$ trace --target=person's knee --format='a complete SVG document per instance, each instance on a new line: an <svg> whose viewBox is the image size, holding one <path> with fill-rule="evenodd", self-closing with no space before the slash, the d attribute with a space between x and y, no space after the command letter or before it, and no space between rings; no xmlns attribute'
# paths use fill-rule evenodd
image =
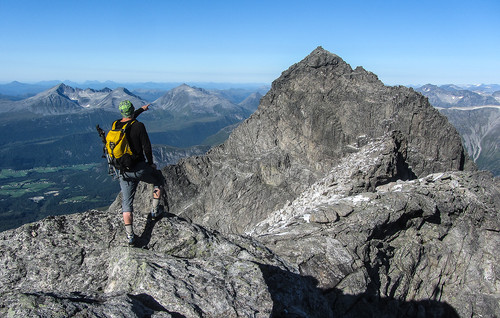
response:
<svg viewBox="0 0 500 318"><path fill-rule="evenodd" d="M122 199L122 213L132 213L133 211L133 203L134 199L133 196L124 196ZM123 193L122 194L123 196Z"/></svg>

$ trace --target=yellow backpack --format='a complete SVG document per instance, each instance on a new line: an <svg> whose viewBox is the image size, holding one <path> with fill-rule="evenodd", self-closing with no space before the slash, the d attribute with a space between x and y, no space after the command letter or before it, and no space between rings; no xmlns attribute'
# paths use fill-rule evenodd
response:
<svg viewBox="0 0 500 318"><path fill-rule="evenodd" d="M133 120L129 123L126 123L121 129L117 129L116 125L118 121L113 122L112 129L107 133L106 138L106 150L110 158L110 164L111 164L118 169L123 171L132 168L135 163L135 157L130 148L130 146L126 137L126 131L132 124L137 121Z"/></svg>

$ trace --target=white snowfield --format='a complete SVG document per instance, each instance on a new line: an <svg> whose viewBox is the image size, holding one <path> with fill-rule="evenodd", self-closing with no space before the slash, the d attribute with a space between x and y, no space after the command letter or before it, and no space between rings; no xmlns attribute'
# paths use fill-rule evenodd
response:
<svg viewBox="0 0 500 318"><path fill-rule="evenodd" d="M445 109L458 110L471 110L487 108L493 108L500 109L500 105L485 105L481 106L476 106L458 107L451 107L447 108L441 107L434 107L439 110Z"/></svg>

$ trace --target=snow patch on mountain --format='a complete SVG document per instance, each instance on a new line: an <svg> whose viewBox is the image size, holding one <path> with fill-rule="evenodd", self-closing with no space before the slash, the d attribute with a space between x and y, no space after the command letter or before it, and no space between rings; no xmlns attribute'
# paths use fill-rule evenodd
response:
<svg viewBox="0 0 500 318"><path fill-rule="evenodd" d="M342 204L349 205L357 203L370 201L371 193L351 195L350 192L353 187L353 174L362 175L367 174L369 169L375 165L381 165L384 158L383 153L387 146L386 142L382 139L377 139L360 148L355 145L350 145L351 148L358 151L343 158L338 165L331 170L325 177L312 185L292 202L288 202L279 210L274 212L267 218L256 225L254 229L250 230L245 234L252 235L280 232L284 230L289 226L298 222L310 222L314 215L321 211L321 207L336 204Z"/></svg>

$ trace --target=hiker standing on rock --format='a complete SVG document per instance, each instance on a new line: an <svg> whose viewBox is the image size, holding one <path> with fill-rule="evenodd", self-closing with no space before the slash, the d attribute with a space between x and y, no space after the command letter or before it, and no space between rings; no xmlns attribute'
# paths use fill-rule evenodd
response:
<svg viewBox="0 0 500 318"><path fill-rule="evenodd" d="M136 238L133 228L133 204L134 198L139 181L149 183L154 185L153 197L151 215L153 220L159 217L162 212L159 208L160 198L162 193L163 177L160 171L156 169L153 159L151 143L144 124L136 120L136 117L144 111L148 110L149 104L142 107L136 111L132 103L128 99L119 103L119 109L123 118L115 121L112 129L116 131L125 128L125 135L132 153L131 158L131 162L125 167L120 168L120 173L119 180L122 196L122 211L125 228L129 245L133 245Z"/></svg>

